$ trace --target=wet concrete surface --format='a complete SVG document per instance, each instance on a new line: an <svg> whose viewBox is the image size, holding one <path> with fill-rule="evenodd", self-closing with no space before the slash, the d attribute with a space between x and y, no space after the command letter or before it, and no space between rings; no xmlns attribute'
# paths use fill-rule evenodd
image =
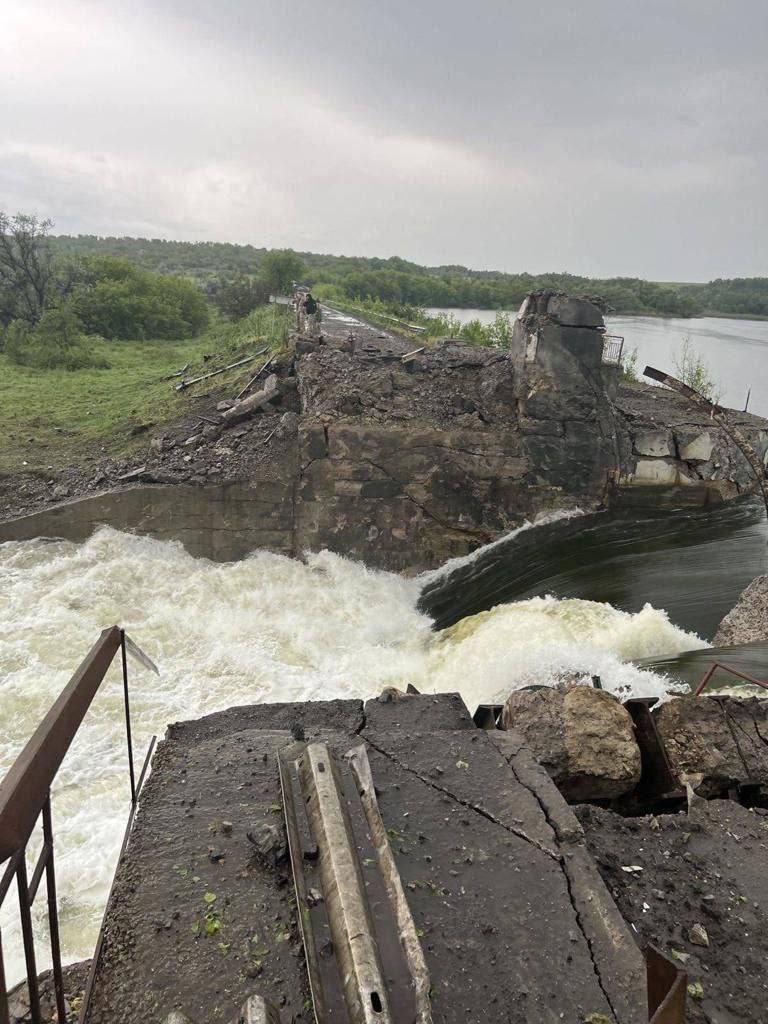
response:
<svg viewBox="0 0 768 1024"><path fill-rule="evenodd" d="M581 1024L589 1018L635 1024L646 1019L642 956L583 846L580 827L548 778L511 734L494 736L474 728L459 698L415 696L365 706L355 701L239 708L171 727L157 754L107 912L105 936L88 1021L93 1022L161 1021L175 1007L199 1022L230 1019L248 995L258 992L279 1008L283 1022L313 1020L286 848L276 754L297 735L323 740L339 753L366 741L381 811L431 975L433 1016L437 1024L489 1021Z"/></svg>

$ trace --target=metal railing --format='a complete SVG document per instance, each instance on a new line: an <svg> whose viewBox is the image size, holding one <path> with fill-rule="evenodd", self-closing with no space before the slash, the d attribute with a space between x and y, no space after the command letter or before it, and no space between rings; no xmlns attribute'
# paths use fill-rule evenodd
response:
<svg viewBox="0 0 768 1024"><path fill-rule="evenodd" d="M623 350L625 337L611 334L603 334L603 341L602 364L605 365L620 366Z"/></svg>
<svg viewBox="0 0 768 1024"><path fill-rule="evenodd" d="M0 881L0 908L16 880L28 991L29 1011L33 1024L42 1024L36 953L32 919L32 907L44 875L46 883L50 947L58 1024L67 1024L59 933L50 789L63 760L118 650L121 656L131 809L123 847L126 843L142 784L154 744L153 736L138 783L135 778L128 683L127 657L129 653L157 674L156 666L117 625L104 630L0 783L0 868L5 865ZM27 870L27 848L38 820L42 816L43 845L30 879ZM9 1009L2 941L0 931L0 1024L9 1024ZM96 961L95 955L81 1015L84 1019Z"/></svg>
<svg viewBox="0 0 768 1024"><path fill-rule="evenodd" d="M768 690L768 682L759 680L748 674L744 673L725 664L714 661L704 674L693 695L699 697L717 671L721 670L745 682L762 688Z"/></svg>

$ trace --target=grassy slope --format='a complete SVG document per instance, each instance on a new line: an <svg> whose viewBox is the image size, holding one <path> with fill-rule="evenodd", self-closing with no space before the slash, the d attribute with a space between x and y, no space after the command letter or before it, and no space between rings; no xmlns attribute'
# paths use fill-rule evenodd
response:
<svg viewBox="0 0 768 1024"><path fill-rule="evenodd" d="M190 397L247 378L249 370L255 372L250 363L179 393L173 389L178 380L165 381L161 378L190 363L186 378L219 368L268 344L275 350L283 343L286 312L279 310L275 314L272 309L259 310L238 324L216 324L205 335L185 341L95 342L92 348L108 360L111 369L74 371L33 369L14 365L0 352L0 474L80 464L86 457L104 455L116 456L139 444L146 445L146 435L137 439L130 436L131 427L139 424L171 422L189 411ZM213 357L204 363L204 355Z"/></svg>

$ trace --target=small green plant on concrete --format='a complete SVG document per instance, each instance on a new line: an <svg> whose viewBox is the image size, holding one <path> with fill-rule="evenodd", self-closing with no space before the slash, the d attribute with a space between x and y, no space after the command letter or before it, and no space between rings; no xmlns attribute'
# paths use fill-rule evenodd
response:
<svg viewBox="0 0 768 1024"><path fill-rule="evenodd" d="M672 358L677 377L684 383L696 390L709 401L717 403L720 397L720 387L713 377L707 362L694 350L689 336L686 336L681 347Z"/></svg>
<svg viewBox="0 0 768 1024"><path fill-rule="evenodd" d="M627 382L638 383L640 378L637 370L638 358L638 351L636 346L630 351L625 351L622 355L620 367L620 375L622 381Z"/></svg>

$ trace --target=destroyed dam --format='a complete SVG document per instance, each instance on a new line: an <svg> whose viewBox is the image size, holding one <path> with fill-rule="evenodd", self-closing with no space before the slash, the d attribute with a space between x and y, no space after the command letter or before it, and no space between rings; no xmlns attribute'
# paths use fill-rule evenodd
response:
<svg viewBox="0 0 768 1024"><path fill-rule="evenodd" d="M191 383L187 417L150 430L131 456L72 472L55 498L31 473L4 480L0 492L1 665L0 818L0 1024L40 1021L203 1023L211 1021L576 1024L768 1022L768 742L766 588L758 579L768 571L768 533L752 466L717 420L670 389L620 379L621 339L609 336L596 304L556 293L530 295L515 322L511 350L483 349L449 338L435 346L326 310L322 338L294 337L287 351L244 363L236 391ZM764 464L768 421L728 410L729 422Z"/></svg>

